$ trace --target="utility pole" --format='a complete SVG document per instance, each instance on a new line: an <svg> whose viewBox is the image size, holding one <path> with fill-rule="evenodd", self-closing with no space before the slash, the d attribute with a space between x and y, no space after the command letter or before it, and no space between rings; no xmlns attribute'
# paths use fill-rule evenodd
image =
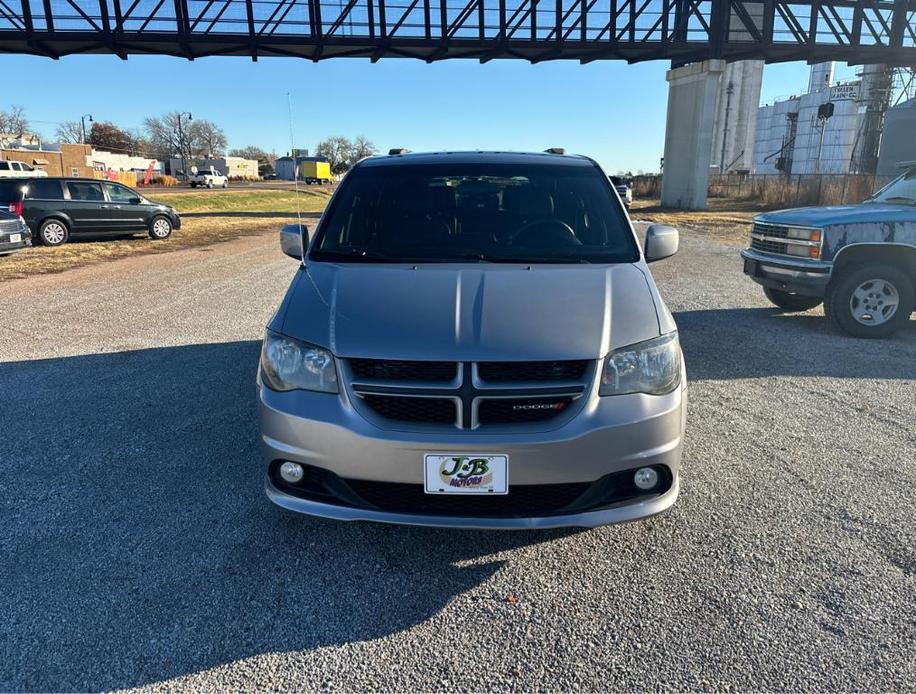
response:
<svg viewBox="0 0 916 694"><path fill-rule="evenodd" d="M85 125L87 117L90 123L94 122L91 114L85 114L81 116L81 144L86 144L86 127Z"/></svg>
<svg viewBox="0 0 916 694"><path fill-rule="evenodd" d="M726 102L725 117L723 128L722 144L721 151L719 174L725 174L725 167L727 143L728 129L732 95L734 92L734 84L730 81L726 88L726 92L727 98Z"/></svg>
<svg viewBox="0 0 916 694"><path fill-rule="evenodd" d="M182 164L182 172L187 180L187 166L186 151L182 128L182 117L186 115L188 122L193 120L191 112L180 112L178 115L178 128L179 146Z"/></svg>

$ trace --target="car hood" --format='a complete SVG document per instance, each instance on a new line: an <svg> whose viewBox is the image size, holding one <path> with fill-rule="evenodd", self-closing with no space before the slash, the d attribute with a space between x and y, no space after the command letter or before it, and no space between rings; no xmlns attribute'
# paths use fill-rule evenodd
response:
<svg viewBox="0 0 916 694"><path fill-rule="evenodd" d="M831 206L799 208L766 213L755 217L756 221L776 224L810 226L825 226L841 224L904 221L916 221L916 206L878 203L864 203L853 205Z"/></svg>
<svg viewBox="0 0 916 694"><path fill-rule="evenodd" d="M280 324L275 326L286 335L331 349L337 356L450 361L598 359L614 348L657 337L660 333L658 315L649 280L640 267L632 264L602 266L426 264L421 266L312 263L300 272L290 290Z"/></svg>

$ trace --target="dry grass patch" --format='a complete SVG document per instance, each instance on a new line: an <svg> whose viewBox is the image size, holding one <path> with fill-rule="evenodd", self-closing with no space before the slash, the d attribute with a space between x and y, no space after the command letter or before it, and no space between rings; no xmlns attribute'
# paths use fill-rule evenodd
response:
<svg viewBox="0 0 916 694"><path fill-rule="evenodd" d="M662 208L657 200L634 200L629 215L634 219L666 224L713 236L724 241L737 242L746 240L754 216L772 208L756 203L724 200L718 199L709 199L709 209L702 211L686 211Z"/></svg>

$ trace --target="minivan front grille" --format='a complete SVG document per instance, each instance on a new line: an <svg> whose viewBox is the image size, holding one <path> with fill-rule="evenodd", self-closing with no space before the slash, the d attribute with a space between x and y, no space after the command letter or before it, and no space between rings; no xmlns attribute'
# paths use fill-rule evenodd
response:
<svg viewBox="0 0 916 694"><path fill-rule="evenodd" d="M454 400L443 398L421 397L410 397L370 394L360 396L372 410L384 418L397 421L451 424L455 422L457 413L456 405Z"/></svg>
<svg viewBox="0 0 916 694"><path fill-rule="evenodd" d="M402 428L406 424L426 428L431 425L452 429L475 429L494 426L531 428L548 423L562 423L573 416L594 377L596 361L584 360L522 362L435 362L376 360L360 358L344 360L342 366L343 378L353 396L354 407L383 427L387 421L395 428Z"/></svg>
<svg viewBox="0 0 916 694"><path fill-rule="evenodd" d="M457 372L457 366L456 362L427 361L378 360L373 359L349 359L349 365L354 378L370 380L431 382L449 382L455 379Z"/></svg>
<svg viewBox="0 0 916 694"><path fill-rule="evenodd" d="M589 364L588 360L573 360L569 361L500 362L479 362L478 367L478 374L481 380L496 383L510 383L530 381L552 382L557 381L573 381L582 379Z"/></svg>

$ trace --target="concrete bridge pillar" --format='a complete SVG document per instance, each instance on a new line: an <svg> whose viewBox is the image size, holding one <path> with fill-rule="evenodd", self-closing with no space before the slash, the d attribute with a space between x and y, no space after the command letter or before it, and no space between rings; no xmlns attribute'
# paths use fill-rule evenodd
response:
<svg viewBox="0 0 916 694"><path fill-rule="evenodd" d="M717 94L720 76L725 68L725 60L709 60L669 70L666 77L669 84L669 89L661 199L662 205L681 209L698 210L706 208L713 135L717 104Z"/></svg>

